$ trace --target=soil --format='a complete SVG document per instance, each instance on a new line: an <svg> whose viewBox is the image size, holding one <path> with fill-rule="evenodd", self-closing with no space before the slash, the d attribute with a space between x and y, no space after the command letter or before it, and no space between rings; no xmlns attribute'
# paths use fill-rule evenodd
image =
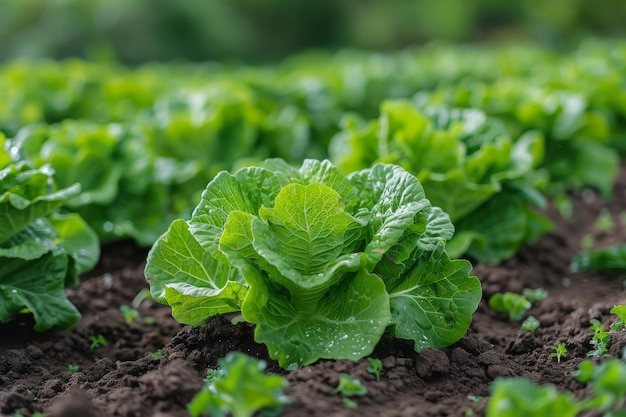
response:
<svg viewBox="0 0 626 417"><path fill-rule="evenodd" d="M570 376L591 349L590 321L597 318L607 326L616 318L608 313L615 304L626 304L626 275L614 276L591 273L570 273L569 266L574 255L580 252L582 237L592 234L598 247L626 241L626 172L623 168L611 202L606 202L590 189L574 197L574 218L564 220L552 206L545 211L555 222L555 230L499 266L476 265L473 272L482 281L484 296L467 333L460 341L444 350L431 349L415 354L410 342L384 337L372 356L382 360L384 371L379 381L365 370L369 361L324 360L291 372L282 370L268 358L265 347L253 341L253 328L245 323L234 325L225 317L214 318L203 328L184 327L171 318L169 308L147 300L138 309L141 317L127 324L118 307L131 304L135 295L147 286L143 274L147 250L125 242L103 248L103 256L97 268L83 278L80 286L70 292L69 298L83 314L82 321L72 330L35 333L29 315L0 326L0 415L31 415L38 411L50 417L72 416L169 417L187 416L185 406L202 385L207 369L216 367L216 361L230 351L241 351L267 361L269 372L282 373L290 383L285 392L294 401L283 409L283 416L443 416L484 415L491 383L498 377L524 376L540 384L552 384L581 398L589 394L589 389ZM548 291L549 298L535 303L529 312L542 323L534 333L519 331L520 323L491 310L484 301L497 292L540 287ZM340 396L334 392L340 373L347 373L367 386L367 395L353 398L359 407L355 410L346 408ZM626 345L626 331L612 332L608 356L620 357ZM602 210L611 213L615 227L608 234L593 227ZM568 351L559 364L551 355L551 347L562 342L566 344ZM106 339L106 346L91 346L90 335Z"/></svg>

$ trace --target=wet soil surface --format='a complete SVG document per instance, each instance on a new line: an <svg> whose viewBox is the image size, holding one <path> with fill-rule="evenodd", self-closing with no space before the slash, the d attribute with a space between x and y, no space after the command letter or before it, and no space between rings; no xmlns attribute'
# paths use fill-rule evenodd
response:
<svg viewBox="0 0 626 417"><path fill-rule="evenodd" d="M454 416L483 415L492 381L497 378L517 375L527 377L540 384L553 384L583 399L589 390L570 376L591 349L591 319L601 320L607 327L616 318L608 313L615 304L626 304L625 276L569 272L569 265L574 255L580 252L582 239L591 233L598 248L626 240L626 170L622 170L611 201L605 202L591 190L573 198L575 216L569 220L563 219L552 206L546 212L557 223L554 231L500 266L476 265L473 273L482 280L484 297L465 337L445 350L430 349L418 354L409 342L384 337L372 356L383 360L383 374L379 381L365 369L369 363L366 359L357 362L324 360L291 372L281 370L268 357L264 346L253 342L253 328L246 324L232 325L228 318L216 317L203 328L183 327L172 319L168 308L149 301L143 301L138 309L140 316L127 324L119 306L129 306L136 295L147 286L143 274L147 251L127 242L105 247L100 264L68 296L84 315L80 324L71 330L35 333L28 315L10 324L0 325L0 415L30 415L39 411L48 416L72 416L171 417L186 416L185 406L202 385L208 368L215 368L217 360L235 349L266 360L269 372L283 373L290 383L285 392L294 402L284 408L283 416ZM547 290L549 298L535 303L529 312L542 324L534 333L520 331L520 324L492 311L485 301L496 292L511 291L521 293L525 288L540 288ZM365 396L353 398L359 407L355 411L345 407L340 396L334 392L340 373L347 373L361 381L369 390ZM626 331L612 332L608 356L619 357L626 344ZM610 232L599 231L594 225L601 212L612 215L614 227ZM551 347L564 342L569 352L558 363L551 355ZM100 334L107 345L94 342Z"/></svg>

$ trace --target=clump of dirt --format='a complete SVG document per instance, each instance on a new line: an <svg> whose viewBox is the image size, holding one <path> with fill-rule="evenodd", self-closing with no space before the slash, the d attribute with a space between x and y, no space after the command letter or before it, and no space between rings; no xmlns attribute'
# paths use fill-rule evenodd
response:
<svg viewBox="0 0 626 417"><path fill-rule="evenodd" d="M555 222L555 230L501 265L476 265L473 272L482 281L484 296L465 338L444 350L429 349L416 354L410 342L385 336L372 355L383 362L383 373L379 381L367 371L368 361L326 360L290 372L281 369L268 358L265 346L254 343L252 326L246 323L232 324L231 317L214 317L202 328L183 327L171 318L169 309L149 300L142 302L138 310L141 316L128 324L119 307L130 304L137 293L147 286L143 274L146 251L127 242L105 247L100 263L68 297L84 315L81 323L69 331L32 332L32 318L25 316L0 328L0 414L29 416L38 411L45 411L47 416L70 416L170 417L187 416L186 405L202 385L207 369L216 367L218 359L234 349L268 361L268 371L285 375L290 384L286 392L294 401L284 409L283 416L382 416L386 417L463 415L470 408L475 415L483 415L491 383L497 378L517 375L527 377L540 384L553 384L582 398L589 390L570 376L592 348L589 343L593 333L588 329L594 318L607 326L615 319L608 312L616 304L626 304L625 276L570 272L569 266L574 255L580 252L582 239L590 234L598 247L626 241L626 225L623 220L626 203L626 170L622 170L612 201L607 203L590 190L573 197L575 217L563 219L553 206L546 211ZM506 291L520 292L542 287L550 294L546 300L535 302L528 314L535 316L542 325L534 332L520 331L520 324L490 309L486 302L494 293ZM340 373L347 373L361 381L368 389L367 395L351 398L358 404L356 409L348 409L335 391ZM626 331L612 332L609 356L620 357L626 345ZM603 211L612 215L614 226L609 232L593 228L597 217ZM552 346L564 342L568 351L558 364L550 355ZM107 345L92 346L90 338L102 335Z"/></svg>

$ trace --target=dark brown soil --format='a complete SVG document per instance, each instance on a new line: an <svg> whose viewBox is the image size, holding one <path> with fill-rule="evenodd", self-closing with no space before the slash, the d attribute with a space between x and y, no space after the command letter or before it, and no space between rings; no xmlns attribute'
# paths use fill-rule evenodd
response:
<svg viewBox="0 0 626 417"><path fill-rule="evenodd" d="M606 203L590 190L574 199L575 219L563 220L552 207L547 212L556 222L556 230L500 266L477 265L473 272L483 281L484 301L494 293L542 287L550 293L547 300L535 303L530 313L539 319L541 327L533 333L519 331L520 324L492 311L483 300L466 337L444 351L430 350L417 354L410 343L385 337L372 356L382 359L384 372L380 381L366 371L367 361L324 361L290 372L280 370L267 356L264 346L253 343L252 327L246 324L232 325L227 318L213 318L205 328L183 327L171 319L168 308L145 300L138 309L142 317L127 324L119 309L120 305L129 305L137 293L146 286L142 271L147 250L125 243L104 248L101 263L69 297L84 315L80 324L72 330L35 333L28 315L16 322L0 326L0 415L22 414L27 417L40 410L47 416L70 416L175 417L187 415L185 406L202 385L207 368L215 367L217 359L236 349L268 361L268 371L285 373L290 384L286 392L294 401L284 409L283 416L463 416L471 408L475 415L483 415L491 383L497 377L522 375L542 384L550 383L584 397L588 390L570 376L591 349L590 319L599 319L607 326L614 319L608 312L616 304L626 304L625 275L611 276L587 273L570 273L568 268L573 256L580 251L583 235L594 234L598 247L626 241L626 173L623 169L611 203ZM356 398L357 410L347 409L334 391L341 372L361 380L369 391L365 396ZM593 225L602 209L612 213L615 227L610 233L596 231ZM609 355L619 357L626 344L626 331L612 332ZM550 355L551 347L562 342L566 344L569 353L558 363ZM103 335L108 344L91 349L89 336ZM154 317L154 324L146 323L146 317ZM77 365L79 370L69 371L69 365ZM468 396L482 397L475 403Z"/></svg>

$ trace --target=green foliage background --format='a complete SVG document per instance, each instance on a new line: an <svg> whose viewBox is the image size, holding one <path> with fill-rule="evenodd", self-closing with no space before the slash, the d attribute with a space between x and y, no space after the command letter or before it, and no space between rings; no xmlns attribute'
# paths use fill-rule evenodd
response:
<svg viewBox="0 0 626 417"><path fill-rule="evenodd" d="M560 49L569 47L588 35L619 37L626 35L626 3L622 0L518 0L512 1L490 0L344 0L188 0L182 1L160 0L2 0L0 6L0 61L23 57L47 57L60 58L70 56L117 60L130 65L157 60L200 60L218 59L255 61L279 59L304 48L339 48L348 46L364 49L388 50L438 39L453 41L483 41L532 40Z"/></svg>

